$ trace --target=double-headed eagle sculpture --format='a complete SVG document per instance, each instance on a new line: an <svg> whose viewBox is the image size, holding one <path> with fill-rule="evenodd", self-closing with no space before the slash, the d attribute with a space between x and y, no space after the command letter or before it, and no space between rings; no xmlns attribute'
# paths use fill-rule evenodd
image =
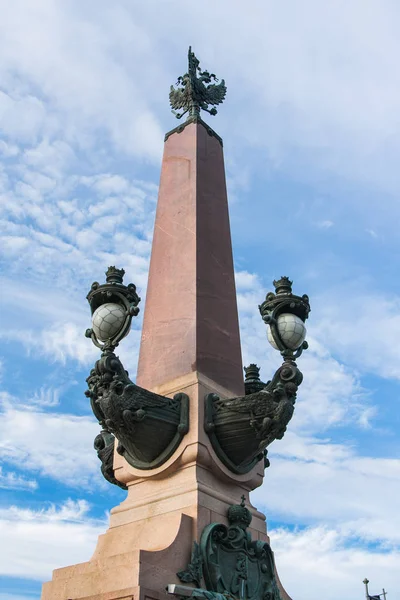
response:
<svg viewBox="0 0 400 600"><path fill-rule="evenodd" d="M189 46L188 57L188 72L184 75L179 77L177 81L177 89L171 86L169 96L172 111L179 120L188 112L188 118L199 116L202 109L212 115L218 114L215 106L222 103L226 94L226 88L224 80L219 81L214 74L201 70L199 66L199 61ZM211 110L208 106L212 106Z"/></svg>

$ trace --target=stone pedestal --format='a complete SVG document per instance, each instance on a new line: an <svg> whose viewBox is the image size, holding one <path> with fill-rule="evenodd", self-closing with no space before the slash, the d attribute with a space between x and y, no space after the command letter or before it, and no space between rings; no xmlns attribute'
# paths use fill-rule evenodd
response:
<svg viewBox="0 0 400 600"><path fill-rule="evenodd" d="M160 468L149 471L135 470L115 451L114 457L115 477L128 486L127 499L111 511L110 526L107 532L99 537L95 553L89 562L56 570L51 582L44 584L42 600L117 600L165 597L165 586L169 583L180 583L175 574L189 563L193 540L199 540L205 526L214 522L227 523L227 511L230 505L238 503L243 494L249 506L249 492L263 482L263 466L262 461L247 475L233 475L216 457L203 427L205 394L216 391L222 398L233 395L203 375L195 372L153 389L158 393L171 397L178 391L186 392L190 399L190 430L175 454ZM264 515L252 507L253 520L250 529L253 539L268 540Z"/></svg>

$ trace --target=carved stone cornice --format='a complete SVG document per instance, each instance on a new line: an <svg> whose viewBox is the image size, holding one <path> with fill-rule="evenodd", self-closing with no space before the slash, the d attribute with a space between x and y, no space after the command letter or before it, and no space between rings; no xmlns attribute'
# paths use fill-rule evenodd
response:
<svg viewBox="0 0 400 600"><path fill-rule="evenodd" d="M222 147L223 145L223 140L199 115L195 115L187 118L185 122L166 133L164 137L165 142L172 134L176 133L181 134L187 126L193 123L196 124L201 124L207 132L209 136L214 137L218 140Z"/></svg>

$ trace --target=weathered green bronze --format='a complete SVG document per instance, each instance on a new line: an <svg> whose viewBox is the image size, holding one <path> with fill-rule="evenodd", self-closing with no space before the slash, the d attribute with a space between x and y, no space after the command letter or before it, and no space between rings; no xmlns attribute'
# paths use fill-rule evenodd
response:
<svg viewBox="0 0 400 600"><path fill-rule="evenodd" d="M102 349L102 354L87 378L88 389L85 393L90 399L92 409L102 429L101 433L95 438L95 448L102 463L101 470L105 478L110 482L123 487L114 477L113 464L113 450L116 437L118 441L117 450L134 467L140 469L151 469L162 465L175 451L189 428L189 400L186 394L180 393L171 398L164 397L139 387L132 382L118 357L114 353L114 348L129 330L132 317L139 312L137 305L140 300L133 284L123 286L124 271L111 266L106 273L108 283L101 285L94 283L87 297L93 314L104 304L116 306L121 325L112 336L101 343L92 329L87 330L86 336L91 338L94 344ZM111 314L111 326L114 318Z"/></svg>
<svg viewBox="0 0 400 600"><path fill-rule="evenodd" d="M192 560L187 569L177 574L178 578L184 583L193 583L197 586L193 591L190 597L203 597L210 600L223 597L239 600L281 600L276 580L273 554L268 543L257 541L252 541L251 534L247 531L252 519L250 511L246 508L243 497L240 505L232 505L228 511L228 518L229 526L218 523L213 523L205 527L201 535L200 546L195 542L193 547ZM200 585L203 580L205 589L201 589Z"/></svg>
<svg viewBox="0 0 400 600"><path fill-rule="evenodd" d="M276 372L272 380L265 384L260 381L258 367L253 364L246 368L245 396L231 399L224 399L213 393L205 395L205 430L219 459L232 471L238 474L249 472L260 460L264 459L264 467L269 466L266 449L275 439L282 439L293 414L298 386L302 383L303 376L296 364L295 360L308 345L304 341L296 351L287 348L278 331L277 320L282 313L294 314L304 322L310 310L309 301L306 295L299 297L292 294L289 278L284 277L274 284L277 292L268 294L265 301L259 308L264 321L270 325L277 345L284 359L283 363Z"/></svg>
<svg viewBox="0 0 400 600"><path fill-rule="evenodd" d="M101 285L97 282L93 282L90 291L87 296L88 301L93 315L100 306L107 303L114 303L120 305L125 312L125 317L123 325L116 335L102 343L98 340L96 335L92 328L86 330L85 335L92 339L93 343L102 350L108 348L113 350L128 333L131 325L132 317L137 315L139 311L138 305L141 299L136 292L136 286L131 283L126 286L123 283L123 277L126 272L122 269L118 269L114 266L110 266L106 272L106 283Z"/></svg>
<svg viewBox="0 0 400 600"><path fill-rule="evenodd" d="M109 482L123 489L127 489L126 485L118 481L114 476L113 461L115 438L111 433L103 429L96 437L94 441L94 447L97 452L98 457L101 461L101 471L105 479Z"/></svg>
<svg viewBox="0 0 400 600"><path fill-rule="evenodd" d="M188 72L182 76L178 77L177 83L178 89L171 85L169 97L172 111L179 120L188 112L188 118L200 116L200 109L205 111L212 115L218 114L215 106L223 102L226 94L226 88L224 80L217 84L218 80L215 75L206 71L201 71L198 60L189 46L188 57ZM207 108L211 105L211 109ZM179 113L175 111L182 111Z"/></svg>
<svg viewBox="0 0 400 600"><path fill-rule="evenodd" d="M133 466L139 469L151 469L160 466L171 456L188 430L188 418L189 406L187 394L180 393L171 398L164 397L139 387L131 381L121 362L110 349L106 349L87 378L88 386L86 393L90 400L93 411L103 430L112 434L118 439L117 451Z"/></svg>
<svg viewBox="0 0 400 600"><path fill-rule="evenodd" d="M188 565L186 569L177 573L178 578L185 583L194 583L200 588L202 582L203 576L203 560L200 547L198 543L194 541L192 550L191 561Z"/></svg>
<svg viewBox="0 0 400 600"><path fill-rule="evenodd" d="M259 306L259 310L264 322L270 326L273 338L283 357L292 360L296 359L301 355L303 350L308 348L308 343L305 341L295 352L287 347L281 337L277 325L278 317L283 313L288 312L298 317L304 322L308 317L310 310L309 298L305 293L302 297L292 294L292 282L288 277L284 276L277 281L272 281L275 288L275 293L268 293L264 302Z"/></svg>
<svg viewBox="0 0 400 600"><path fill-rule="evenodd" d="M169 584L166 589L169 594L172 594L178 597L182 600L184 598L201 598L204 600L236 600L231 594L225 593L221 593L210 591L204 589L174 584Z"/></svg>
<svg viewBox="0 0 400 600"><path fill-rule="evenodd" d="M244 367L245 375L245 391L246 395L248 395L260 391L266 387L266 383L262 382L260 378L260 369L257 365L252 363L248 367Z"/></svg>
<svg viewBox="0 0 400 600"><path fill-rule="evenodd" d="M271 382L260 391L241 397L230 399L221 399L217 394L207 394L205 398L205 429L208 434L213 447L220 460L232 471L239 474L249 472L264 456L266 447L276 439L282 439L293 413L297 390L303 377L297 366L293 363L286 361L276 372Z"/></svg>

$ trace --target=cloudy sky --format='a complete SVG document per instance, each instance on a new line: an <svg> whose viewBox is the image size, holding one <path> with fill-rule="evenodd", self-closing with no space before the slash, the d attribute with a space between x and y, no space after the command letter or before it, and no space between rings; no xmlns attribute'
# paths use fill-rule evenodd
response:
<svg viewBox="0 0 400 600"><path fill-rule="evenodd" d="M204 67L225 78L229 94L217 117L206 119L224 139L244 364L257 361L266 380L279 365L279 358L269 346L256 308L271 288L272 279L284 274L294 279L294 291L310 295L312 309L308 326L310 347L299 363L305 377L288 434L270 448L271 465L262 488L253 493L252 502L266 513L281 580L295 600L355 600L364 596L362 580L368 576L372 594L388 589L392 600L400 596L400 459L400 299L398 226L400 218L400 93L399 54L400 4L395 0L282 0L219 0L195 2L184 0L0 0L0 254L1 266L0 571L0 600L38 600L42 581L50 579L52 569L90 559L98 535L106 529L109 510L124 499L124 492L103 481L92 443L99 429L84 395L85 379L98 353L83 334L90 321L85 296L93 280L101 280L108 264L120 265L145 296L164 133L177 125L168 105L169 85L186 70L187 47L192 44ZM142 312L119 354L133 376L136 370Z"/></svg>

